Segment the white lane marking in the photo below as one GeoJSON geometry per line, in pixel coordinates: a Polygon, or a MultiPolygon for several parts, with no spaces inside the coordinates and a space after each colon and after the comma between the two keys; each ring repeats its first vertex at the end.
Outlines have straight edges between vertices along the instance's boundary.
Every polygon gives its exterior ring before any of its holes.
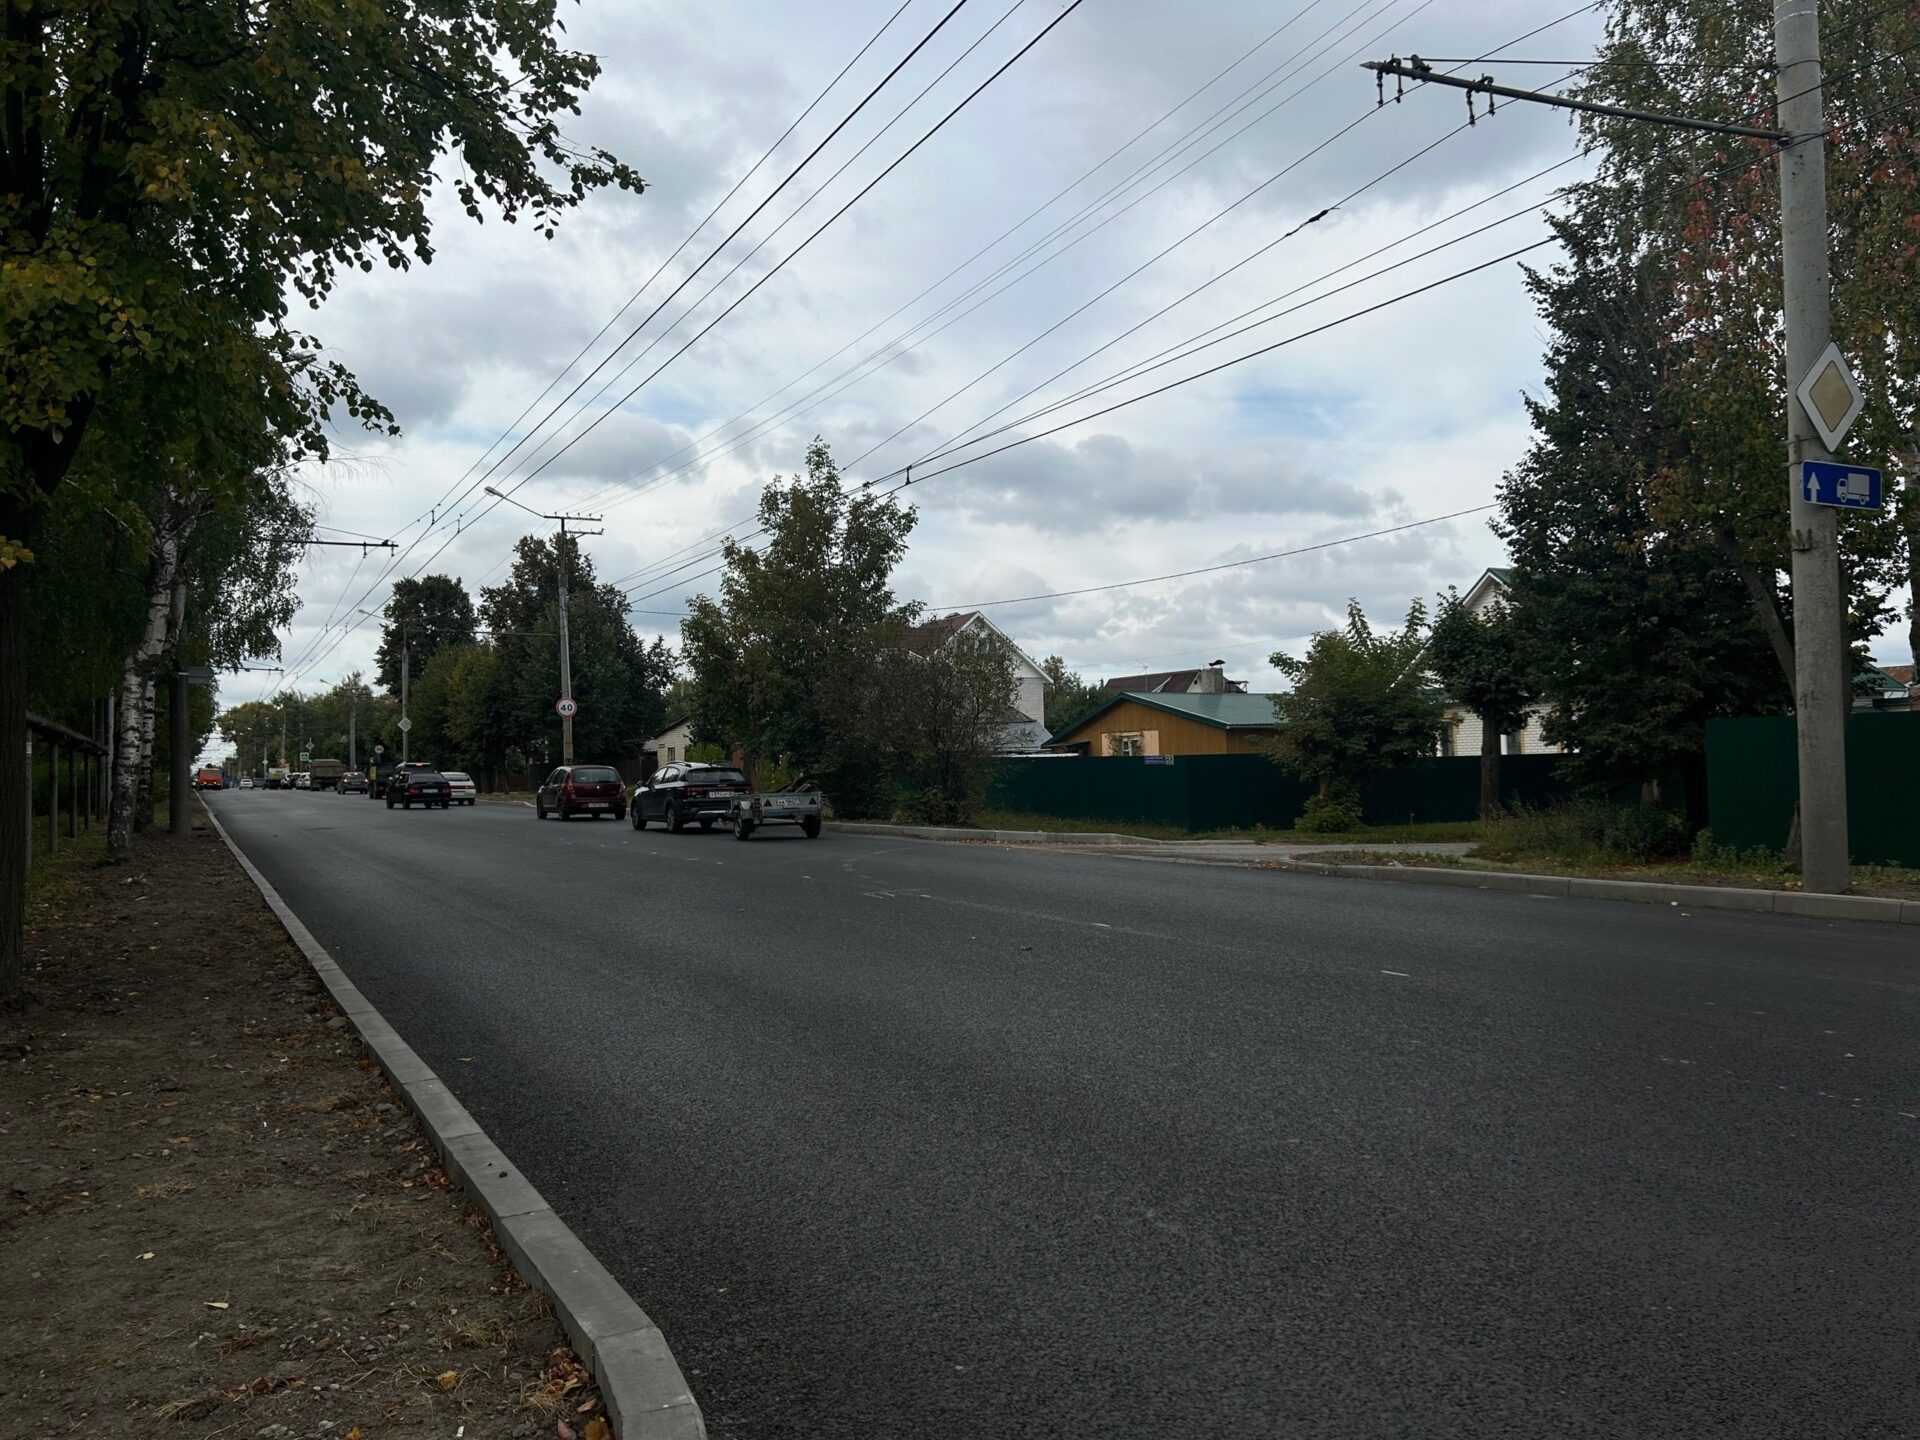
{"type": "Polygon", "coordinates": [[[1386,975],[1395,976],[1401,978],[1411,978],[1409,972],[1400,972],[1382,969],[1379,973],[1386,975]]]}
{"type": "Polygon", "coordinates": [[[521,801],[517,803],[526,808],[530,808],[531,809],[536,808],[532,802],[521,801]]]}
{"type": "Polygon", "coordinates": [[[1088,922],[1095,928],[1102,928],[1109,929],[1113,928],[1111,924],[1104,922],[1088,922]]]}

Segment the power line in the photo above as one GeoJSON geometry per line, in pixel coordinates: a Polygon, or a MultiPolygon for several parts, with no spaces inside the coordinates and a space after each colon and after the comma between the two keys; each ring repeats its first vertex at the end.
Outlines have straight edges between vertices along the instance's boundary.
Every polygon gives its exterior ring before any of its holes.
{"type": "MultiPolygon", "coordinates": [[[[756,435],[785,419],[797,418],[896,361],[1008,290],[1015,284],[1055,261],[1143,202],[1316,84],[1339,70],[1338,63],[1263,111],[1217,144],[1185,163],[1145,191],[1006,283],[981,295],[982,291],[1012,271],[1167,162],[1218,129],[1256,101],[1244,99],[1257,90],[1264,95],[1294,77],[1316,56],[1295,65],[1270,86],[1265,83],[1289,64],[1282,62],[1207,119],[1189,130],[1115,184],[1021,251],[970,285],[943,305],[796,401],[711,450],[695,456],[643,486],[633,490],[612,504],[624,504],[662,483],[705,462],[739,448],[756,435]],[[958,314],[909,342],[908,337],[964,305],[958,314]]],[[[971,264],[1025,224],[1023,220],[941,279],[795,380],[751,407],[748,413],[797,384],[859,343],[971,264]]],[[[664,465],[746,416],[742,415],[725,422],[707,435],[635,473],[626,484],[664,465]]],[[[1374,0],[1363,0],[1292,56],[1298,60],[1308,48],[1319,43],[1374,0]]],[[[1402,0],[1389,0],[1340,36],[1333,42],[1338,43],[1366,23],[1402,0]]],[[[1069,186],[1028,216],[1028,221],[1046,209],[1074,187],[1069,186]]],[[[1414,10],[1393,24],[1402,24],[1434,1],[1422,0],[1414,10]]],[[[1354,53],[1362,53],[1383,37],[1377,36],[1354,53]]],[[[616,487],[606,487],[595,496],[603,496],[616,487]]]]}
{"type": "MultiPolygon", "coordinates": [[[[1566,12],[1552,20],[1549,21],[1524,34],[1504,43],[1493,51],[1489,52],[1487,56],[1479,57],[1483,59],[1488,58],[1494,55],[1496,55],[1501,51],[1511,47],[1511,46],[1519,44],[1540,34],[1557,26],[1565,23],[1570,20],[1595,8],[1599,0],[1589,0],[1590,3],[1584,4],[1566,12]]],[[[648,570],[652,569],[656,569],[660,566],[671,560],[679,554],[683,553],[687,550],[696,549],[700,546],[708,543],[712,540],[717,538],[721,535],[727,533],[724,531],[720,531],[722,532],[717,532],[713,535],[706,538],[705,540],[693,542],[691,545],[680,547],[680,549],[676,551],[670,553],[659,561],[653,562],[653,564],[648,566],[644,566],[640,571],[633,572],[633,574],[623,578],[623,580],[631,580],[636,578],[639,576],[646,574],[648,570]]],[[[1341,21],[1336,21],[1334,25],[1329,27],[1327,31],[1323,31],[1320,36],[1316,37],[1315,41],[1309,43],[1318,43],[1319,40],[1324,38],[1331,30],[1336,29],[1342,24],[1345,23],[1346,19],[1351,17],[1351,15],[1356,12],[1350,11],[1347,16],[1343,16],[1341,21]]],[[[1423,4],[1415,8],[1416,9],[1401,17],[1399,21],[1394,22],[1396,25],[1405,23],[1419,13],[1427,7],[1423,4]]],[[[686,564],[680,564],[682,565],[673,566],[671,570],[667,571],[668,574],[675,573],[686,568],[688,568],[686,564]]],[[[1360,49],[1353,53],[1357,54],[1355,55],[1363,53],[1367,47],[1374,43],[1373,41],[1367,41],[1360,49]]],[[[1273,110],[1278,108],[1278,105],[1271,107],[1263,113],[1261,117],[1256,117],[1256,122],[1249,122],[1252,123],[1256,123],[1259,118],[1264,118],[1264,115],[1273,113],[1273,110]]],[[[712,453],[716,454],[720,453],[724,453],[725,450],[730,447],[733,442],[729,442],[729,446],[723,446],[717,451],[712,453]]],[[[1244,133],[1247,128],[1250,128],[1250,124],[1249,126],[1243,126],[1240,131],[1235,132],[1237,136],[1237,134],[1244,133]]],[[[1346,37],[1346,35],[1350,35],[1353,31],[1349,30],[1340,37],[1343,41],[1346,37]]],[[[1324,78],[1324,75],[1320,77],[1317,77],[1315,81],[1310,83],[1309,87],[1303,87],[1302,86],[1303,90],[1310,87],[1312,83],[1318,83],[1318,78],[1324,78]]],[[[1162,181],[1161,185],[1154,187],[1156,190],[1163,187],[1167,181],[1162,181]]],[[[1381,12],[1376,11],[1373,16],[1366,17],[1369,19],[1373,18],[1381,12]]],[[[1197,162],[1191,162],[1188,166],[1182,167],[1184,171],[1184,169],[1191,168],[1191,163],[1198,163],[1197,162]]],[[[1123,182],[1122,189],[1124,189],[1126,184],[1131,183],[1131,181],[1123,182]]],[[[926,338],[931,338],[931,335],[921,337],[923,342],[926,338]]],[[[928,318],[937,318],[938,314],[944,312],[936,312],[936,316],[928,318]]],[[[868,449],[870,450],[865,454],[869,455],[872,453],[872,449],[868,449]]],[[[688,466],[678,467],[682,470],[688,468],[688,466]]],[[[1297,73],[1298,68],[1302,67],[1296,67],[1296,70],[1289,73],[1297,73]]],[[[1116,192],[1111,190],[1107,193],[1110,195],[1116,192]]],[[[915,341],[914,344],[918,345],[922,341],[915,341]]],[[[1061,232],[1056,228],[1055,235],[1061,232]]],[[[1032,253],[1031,247],[1028,252],[1024,252],[1029,254],[1032,253]]],[[[1084,239],[1087,237],[1084,235],[1078,238],[1084,239]]],[[[1080,242],[1077,240],[1071,243],[1076,244],[1080,242]]],[[[1374,37],[1374,40],[1380,39],[1382,37],[1374,37]]],[[[1301,91],[1297,91],[1293,94],[1303,93],[1301,91]]],[[[989,276],[987,281],[990,281],[993,277],[989,276]]],[[[930,332],[934,334],[940,333],[938,331],[930,332]]],[[[1138,200],[1131,203],[1136,204],[1139,203],[1138,200]]],[[[865,455],[857,458],[863,459],[865,458],[865,455]]],[[[1083,208],[1082,214],[1087,213],[1083,208]]],[[[844,386],[839,387],[842,389],[847,388],[844,386]]],[[[1140,197],[1140,199],[1147,198],[1144,196],[1140,197]]],[[[966,297],[963,296],[958,298],[964,299],[966,297]]],[[[946,326],[942,326],[941,329],[947,328],[946,326]]],[[[1333,73],[1331,70],[1325,73],[1333,73]]],[[[1284,104],[1286,102],[1284,100],[1280,103],[1284,104]]],[[[923,321],[922,324],[928,323],[929,322],[923,321]]],[[[1001,412],[997,411],[993,413],[997,414],[1001,412]]],[[[901,432],[896,431],[895,433],[896,435],[901,432]]],[[[1136,175],[1141,172],[1135,171],[1136,175]]],[[[956,302],[950,302],[950,306],[953,303],[958,303],[956,302]]],[[[1130,205],[1125,208],[1131,208],[1131,204],[1130,205]]],[[[860,367],[856,366],[853,368],[857,369],[860,367]]],[[[1354,26],[1355,29],[1359,28],[1358,26],[1354,26]]],[[[1213,148],[1218,149],[1219,145],[1213,148]]],[[[1213,153],[1212,151],[1208,151],[1209,154],[1213,153]]],[[[832,393],[839,393],[837,390],[832,393]]],[[[986,417],[990,419],[993,417],[992,416],[986,417]]],[[[738,523],[746,523],[743,521],[741,522],[735,522],[738,523]]],[[[1074,222],[1069,221],[1069,225],[1074,222]]],[[[1089,234],[1093,233],[1090,230],[1088,233],[1089,234]]],[[[753,432],[749,431],[748,433],[749,435],[753,432]]],[[[853,463],[858,463],[858,459],[853,463]]],[[[1101,202],[1096,202],[1095,201],[1096,205],[1101,202]]],[[[1248,93],[1243,91],[1242,94],[1248,93]]],[[[1286,98],[1294,98],[1290,96],[1286,98]]],[[[1168,177],[1169,181],[1172,177],[1168,177]]],[[[1124,209],[1123,211],[1118,213],[1124,213],[1124,209]]],[[[1057,258],[1057,254],[1056,256],[1051,258],[1057,258]]],[[[664,479],[669,477],[661,477],[664,479]]],[[[1270,75],[1274,72],[1269,72],[1270,75]]],[[[1116,217],[1108,217],[1111,218],[1118,218],[1116,217]]],[[[1045,243],[1044,240],[1040,243],[1045,243]]],[[[1115,337],[1118,338],[1125,338],[1123,337],[1115,337]]],[[[624,503],[622,502],[614,502],[617,503],[624,503]]],[[[1149,194],[1153,193],[1151,190],[1149,194]]],[[[762,427],[755,427],[756,429],[762,427]]],[[[1161,153],[1164,154],[1165,150],[1161,153]]],[[[1049,382],[1042,382],[1045,383],[1051,383],[1049,382]]],[[[642,487],[645,488],[651,488],[649,487],[642,487]]],[[[1362,7],[1356,7],[1357,9],[1362,7]]],[[[1360,23],[1366,23],[1365,21],[1360,23]]],[[[1337,136],[1332,138],[1338,138],[1337,136]]],[[[1229,137],[1230,139],[1235,137],[1229,137]]],[[[1412,158],[1418,158],[1417,156],[1412,158]]],[[[1409,161],[1404,163],[1410,163],[1409,161]]],[[[1148,167],[1149,169],[1154,167],[1148,167]]],[[[1345,203],[1344,201],[1339,203],[1345,203]]],[[[1047,263],[1046,261],[1041,263],[1047,263]]],[[[1006,287],[1002,287],[1003,290],[1006,287]]],[[[911,331],[907,332],[911,334],[911,331]]],[[[1091,358],[1090,356],[1085,358],[1091,358]]],[[[1069,367],[1070,370],[1073,367],[1069,367]]],[[[1003,410],[1006,407],[1002,407],[1003,410]]],[[[968,428],[974,428],[973,426],[968,428]]],[[[1008,427],[1002,427],[1003,429],[1008,427]]],[[[888,437],[890,439],[894,437],[888,437]]],[[[872,448],[878,448],[877,446],[872,448]]],[[[688,463],[694,463],[693,461],[688,463]]],[[[979,423],[984,423],[982,422],[976,422],[979,423]]],[[[618,583],[623,583],[621,582],[615,582],[618,583]]],[[[1222,142],[1223,144],[1227,142],[1222,142]]],[[[818,391],[813,393],[818,393],[818,391]]],[[[950,396],[949,399],[953,397],[950,396]]],[[[833,382],[829,382],[830,384],[833,382]]],[[[636,492],[636,494],[640,492],[636,492]]]]}
{"type": "Polygon", "coordinates": [[[973,610],[1078,596],[1190,578],[1298,556],[1419,528],[1494,509],[1491,502],[1363,533],[1287,550],[1160,575],[1104,584],[1002,599],[930,606],[929,610],[938,613],[973,610]]]}
{"type": "Polygon", "coordinates": [[[851,197],[789,253],[629,391],[610,409],[603,412],[515,485],[516,490],[532,480],[632,399],[635,395],[810,246],[813,241],[898,168],[1047,35],[1080,7],[1084,0],[1070,0],[1061,13],[987,77],[905,151],[851,197]]]}
{"type": "Polygon", "coordinates": [[[485,473],[466,488],[462,501],[484,482],[531,437],[536,434],[609,363],[726,248],[729,244],[781,194],[806,168],[922,50],[969,1],[958,0],[901,60],[896,63],[844,118],[829,131],[759,204],[728,233],[700,264],[693,269],[587,374],[519,441],[490,466],[485,473]]]}
{"type": "Polygon", "coordinates": [[[567,425],[578,421],[590,408],[756,256],[800,217],[808,204],[831,187],[834,182],[892,130],[922,99],[1004,25],[1028,0],[1016,0],[984,31],[932,78],[883,125],[829,175],[816,188],[725,272],[684,308],[679,315],[602,383],[548,439],[557,439],[567,425]]]}
{"type": "MultiPolygon", "coordinates": [[[[1023,436],[979,455],[965,458],[916,478],[908,467],[901,482],[881,494],[894,495],[910,486],[962,469],[1165,393],[1391,307],[1556,242],[1551,236],[1473,265],[1191,374],[1047,429],[1023,436]]],[[[870,489],[898,471],[859,483],[856,489],[870,489]]],[[[646,600],[675,586],[666,586],[634,598],[646,600]]]]}
{"type": "MultiPolygon", "coordinates": [[[[1041,268],[1064,255],[1069,250],[1083,242],[1099,230],[1142,202],[1153,194],[1164,188],[1180,175],[1191,169],[1212,154],[1234,139],[1243,134],[1255,124],[1274,113],[1284,105],[1327,77],[1339,72],[1345,62],[1341,61],[1336,63],[1307,83],[1287,95],[1235,132],[1206,152],[1190,161],[1178,170],[1165,177],[1150,189],[1131,201],[1125,206],[1107,217],[1075,238],[1052,255],[1034,265],[1021,275],[1015,277],[1006,284],[992,291],[963,310],[957,315],[943,324],[914,340],[909,344],[901,344],[914,330],[931,323],[944,315],[954,307],[966,301],[982,287],[990,284],[1000,276],[1006,273],[1009,268],[1019,264],[1053,239],[1064,233],[1080,220],[1097,209],[1109,199],[1123,192],[1128,188],[1138,179],[1144,175],[1150,175],[1163,161],[1158,157],[1137,168],[1131,175],[1114,187],[1110,187],[1108,191],[1089,205],[1082,207],[1081,211],[1060,226],[1056,226],[1054,230],[1040,240],[1031,245],[1023,252],[1004,264],[992,273],[986,276],[960,295],[951,300],[948,304],[912,326],[906,331],[853,365],[832,380],[828,381],[797,401],[742,434],[737,436],[711,451],[705,452],[695,457],[662,476],[658,480],[640,488],[619,500],[613,501],[609,508],[615,505],[626,503],[630,500],[634,499],[655,485],[671,478],[676,474],[682,473],[700,463],[710,460],[737,448],[756,433],[765,430],[768,426],[781,420],[781,416],[803,414],[818,406],[810,403],[817,396],[821,396],[821,403],[840,393],[861,379],[868,378],[886,365],[893,363],[893,361],[902,357],[913,349],[929,340],[977,309],[992,299],[1006,292],[1012,285],[1036,272],[1041,268]],[[884,356],[880,365],[875,366],[864,375],[855,374],[875,359],[879,359],[884,356]],[[894,350],[893,355],[887,355],[888,350],[894,350]],[[822,390],[829,392],[822,397],[822,390]],[[843,380],[846,383],[838,383],[843,380]]],[[[1327,36],[1333,30],[1337,29],[1361,9],[1365,9],[1365,3],[1370,3],[1370,0],[1363,0],[1363,4],[1356,6],[1340,19],[1314,39],[1309,45],[1317,44],[1327,36]]],[[[622,577],[622,581],[633,579],[666,560],[670,559],[681,551],[675,551],[648,566],[643,566],[640,571],[634,572],[628,576],[622,577]]],[[[1423,0],[1420,5],[1393,24],[1403,24],[1414,15],[1418,13],[1432,3],[1432,0],[1423,0]]],[[[1281,83],[1299,73],[1309,61],[1304,61],[1300,64],[1295,66],[1282,78],[1281,83]]],[[[1366,49],[1379,40],[1382,36],[1375,36],[1352,53],[1356,55],[1365,53],[1366,49]]],[[[718,536],[723,531],[700,541],[693,542],[688,546],[681,547],[682,550],[694,548],[707,543],[718,536]]],[[[1334,43],[1338,43],[1351,35],[1358,26],[1354,26],[1339,36],[1334,43]]],[[[1187,146],[1178,146],[1176,141],[1176,146],[1171,146],[1161,151],[1162,158],[1167,154],[1169,149],[1183,149],[1187,146]]],[[[1376,10],[1373,14],[1366,17],[1361,24],[1378,16],[1380,11],[1376,10]]],[[[1275,67],[1275,71],[1268,72],[1269,77],[1283,67],[1275,67]]],[[[865,334],[871,334],[873,329],[878,329],[878,324],[868,330],[865,334]]],[[[852,345],[842,347],[841,354],[852,345]]],[[[1296,52],[1296,58],[1305,52],[1296,52]]],[[[902,312],[897,309],[893,315],[897,315],[902,312]]],[[[1256,82],[1256,86],[1249,89],[1257,88],[1261,82],[1256,82]]],[[[1397,3],[1397,0],[1390,0],[1390,4],[1397,3]]],[[[1318,54],[1324,54],[1326,50],[1322,49],[1318,54]]],[[[1204,134],[1200,134],[1197,138],[1204,138],[1204,134]]],[[[1216,111],[1216,117],[1222,112],[1216,111]]],[[[607,493],[603,491],[595,493],[600,494],[607,493]]],[[[1250,193],[1257,193],[1257,189],[1262,187],[1256,187],[1256,191],[1250,193]]],[[[1295,165],[1302,162],[1296,160],[1295,165]]],[[[1243,197],[1243,200],[1251,197],[1250,196],[1243,197]]],[[[1243,91],[1243,96],[1249,92],[1243,91]]],[[[829,356],[829,361],[835,357],[829,356]]],[[[1273,179],[1281,178],[1277,175],[1273,179]]],[[[1337,135],[1331,138],[1338,139],[1337,135]]],[[[958,272],[949,272],[950,275],[958,272]]],[[[1204,127],[1208,122],[1203,122],[1204,127]]],[[[930,292],[922,292],[923,295],[930,292]]],[[[908,307],[902,306],[902,310],[908,307]]],[[[719,428],[725,429],[725,425],[719,428]]],[[[888,319],[894,318],[889,315],[888,319]]],[[[815,369],[821,368],[816,365],[815,369]]],[[[883,320],[881,324],[887,323],[883,320]]],[[[655,463],[666,463],[663,461],[655,463]]],[[[1216,125],[1211,128],[1218,128],[1216,125]]],[[[910,305],[916,302],[909,302],[910,305]]],[[[1229,102],[1230,107],[1233,102],[1229,102]]],[[[668,460],[672,459],[669,455],[668,460]]],[[[1302,157],[1303,160],[1308,157],[1302,157]]],[[[775,392],[776,395],[781,392],[775,392]]]]}
{"type": "Polygon", "coordinates": [[[566,375],[637,301],[763,166],[903,13],[912,0],[902,0],[898,7],[757,159],[734,183],[698,224],[680,242],[675,249],[525,407],[504,432],[483,451],[433,508],[445,505],[449,496],[486,458],[498,444],[507,438],[566,375]]]}

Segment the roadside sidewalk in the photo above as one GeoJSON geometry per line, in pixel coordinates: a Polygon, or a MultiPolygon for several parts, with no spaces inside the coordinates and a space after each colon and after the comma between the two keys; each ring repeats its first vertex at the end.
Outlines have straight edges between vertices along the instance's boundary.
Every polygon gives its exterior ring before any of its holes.
{"type": "Polygon", "coordinates": [[[37,877],[29,911],[29,985],[42,1003],[25,1014],[0,1016],[0,1149],[9,1158],[0,1214],[0,1267],[11,1302],[0,1310],[0,1438],[94,1435],[351,1440],[608,1435],[602,1402],[543,1298],[511,1272],[483,1215],[452,1188],[431,1147],[201,813],[190,836],[147,835],[133,863],[94,869],[75,855],[37,877]]]}

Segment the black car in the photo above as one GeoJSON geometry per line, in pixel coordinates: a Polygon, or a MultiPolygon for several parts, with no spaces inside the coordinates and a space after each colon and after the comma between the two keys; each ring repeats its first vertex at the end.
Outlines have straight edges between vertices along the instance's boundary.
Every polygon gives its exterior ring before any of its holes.
{"type": "Polygon", "coordinates": [[[727,817],[732,800],[751,791],[743,771],[734,766],[696,763],[680,763],[663,766],[635,791],[630,804],[633,828],[643,830],[650,819],[661,819],[670,833],[679,833],[687,823],[698,823],[704,831],[727,817]]]}
{"type": "Polygon", "coordinates": [[[388,767],[377,767],[371,772],[366,792],[371,799],[380,799],[385,796],[388,785],[398,776],[408,771],[434,772],[435,767],[427,762],[413,762],[407,761],[388,767]]]}
{"type": "Polygon", "coordinates": [[[446,809],[451,806],[451,787],[445,776],[432,769],[407,765],[388,776],[384,797],[387,808],[410,808],[415,804],[446,809]]]}
{"type": "Polygon", "coordinates": [[[537,818],[544,821],[551,813],[566,821],[580,814],[596,819],[607,815],[617,820],[626,813],[623,782],[614,767],[603,765],[574,765],[555,768],[537,792],[535,805],[537,818]]]}

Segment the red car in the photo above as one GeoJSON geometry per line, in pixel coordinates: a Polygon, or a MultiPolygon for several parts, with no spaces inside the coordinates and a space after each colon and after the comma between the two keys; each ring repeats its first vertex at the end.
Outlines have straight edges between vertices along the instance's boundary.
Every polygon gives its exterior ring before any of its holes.
{"type": "Polygon", "coordinates": [[[545,820],[551,812],[564,821],[581,814],[595,819],[608,816],[617,820],[624,817],[626,810],[623,782],[615,768],[603,765],[576,765],[556,767],[537,792],[535,806],[538,819],[545,820]]]}

